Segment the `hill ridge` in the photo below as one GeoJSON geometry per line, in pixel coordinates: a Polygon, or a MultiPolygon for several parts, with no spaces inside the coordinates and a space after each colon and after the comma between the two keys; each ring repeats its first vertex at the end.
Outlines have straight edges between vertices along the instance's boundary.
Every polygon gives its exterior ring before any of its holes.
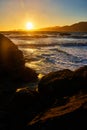
{"type": "Polygon", "coordinates": [[[45,28],[41,28],[38,30],[43,31],[53,31],[66,32],[87,32],[87,22],[86,21],[82,21],[82,22],[75,23],[71,25],[67,25],[63,26],[60,27],[60,26],[49,27],[45,28]]]}

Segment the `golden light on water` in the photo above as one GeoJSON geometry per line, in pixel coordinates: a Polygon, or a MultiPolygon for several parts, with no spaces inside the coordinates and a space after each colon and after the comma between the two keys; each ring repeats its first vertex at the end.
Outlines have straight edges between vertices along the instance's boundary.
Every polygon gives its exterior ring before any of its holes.
{"type": "Polygon", "coordinates": [[[25,26],[26,26],[26,30],[33,30],[34,28],[34,26],[32,22],[27,22],[25,26]]]}

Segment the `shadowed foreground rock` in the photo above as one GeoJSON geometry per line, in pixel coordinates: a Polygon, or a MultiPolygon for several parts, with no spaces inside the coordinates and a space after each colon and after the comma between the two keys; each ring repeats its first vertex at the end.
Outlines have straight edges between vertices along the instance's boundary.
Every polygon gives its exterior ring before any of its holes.
{"type": "Polygon", "coordinates": [[[13,113],[12,120],[10,120],[11,122],[11,129],[14,125],[14,129],[17,130],[15,129],[20,129],[24,128],[27,124],[27,122],[33,119],[37,114],[37,112],[39,108],[38,103],[39,99],[39,95],[38,92],[32,90],[28,88],[19,88],[21,89],[17,89],[17,90],[10,102],[8,107],[9,107],[10,112],[13,113]]]}
{"type": "Polygon", "coordinates": [[[20,69],[21,70],[24,66],[24,62],[25,64],[22,52],[19,50],[18,49],[16,45],[11,42],[13,41],[11,41],[6,37],[4,35],[0,34],[0,71],[5,71],[9,72],[10,71],[14,71],[12,72],[19,70],[20,69]]]}
{"type": "Polygon", "coordinates": [[[7,107],[15,92],[17,88],[24,87],[23,85],[27,83],[34,82],[34,81],[36,82],[38,78],[37,77],[37,73],[33,69],[25,67],[25,62],[22,51],[20,51],[16,45],[10,40],[2,34],[0,34],[0,106],[1,110],[3,107],[4,109],[7,108],[7,107]]]}
{"type": "Polygon", "coordinates": [[[17,89],[15,93],[11,96],[10,101],[5,105],[4,109],[2,109],[0,118],[2,121],[0,125],[3,128],[10,130],[32,130],[36,129],[41,130],[46,130],[50,129],[55,130],[61,129],[66,130],[64,129],[71,130],[77,129],[82,130],[86,130],[87,128],[87,90],[86,86],[84,87],[86,80],[86,74],[84,76],[84,72],[86,73],[87,71],[87,70],[86,66],[84,66],[72,72],[73,71],[67,70],[67,69],[55,72],[50,73],[43,77],[39,83],[39,85],[42,85],[42,90],[41,87],[39,92],[31,90],[28,88],[21,88],[17,89]],[[78,77],[80,77],[80,79],[85,79],[83,83],[83,80],[78,81],[78,77]],[[48,87],[47,92],[46,91],[46,87],[48,87]],[[54,87],[51,89],[50,91],[50,87],[54,87]],[[81,82],[81,85],[78,83],[81,82]],[[78,74],[76,73],[79,72],[78,74]],[[4,121],[6,120],[7,122],[4,121]],[[3,126],[4,123],[4,128],[3,126]]]}
{"type": "Polygon", "coordinates": [[[46,111],[44,113],[40,114],[34,118],[30,123],[29,121],[27,128],[26,126],[26,130],[32,130],[36,129],[41,130],[48,130],[50,129],[55,130],[53,129],[58,130],[58,129],[61,130],[72,130],[76,129],[81,130],[86,130],[87,128],[87,93],[86,95],[82,94],[83,95],[78,95],[72,96],[69,100],[65,105],[57,106],[57,104],[53,107],[51,107],[46,111]]]}
{"type": "Polygon", "coordinates": [[[76,86],[79,86],[81,90],[82,88],[84,91],[84,88],[86,92],[87,90],[87,66],[83,66],[74,71],[73,82],[77,81],[76,82],[76,86]]]}
{"type": "Polygon", "coordinates": [[[84,66],[74,71],[73,71],[66,69],[55,72],[52,72],[46,75],[39,81],[38,88],[38,93],[36,90],[32,90],[28,88],[20,88],[21,86],[18,89],[18,82],[22,82],[20,83],[35,81],[37,80],[37,73],[33,70],[30,68],[26,68],[24,64],[26,64],[25,63],[22,52],[7,38],[0,34],[0,87],[0,130],[37,130],[35,129],[42,130],[50,130],[48,129],[57,130],[72,130],[76,129],[81,130],[87,130],[87,66],[84,66]]]}
{"type": "Polygon", "coordinates": [[[4,80],[6,79],[13,80],[26,81],[24,82],[28,81],[31,82],[37,80],[37,74],[33,69],[29,68],[29,69],[25,67],[25,62],[22,51],[20,51],[16,45],[10,40],[6,37],[4,35],[0,34],[0,78],[4,79],[4,80]]]}
{"type": "Polygon", "coordinates": [[[73,76],[73,72],[71,70],[65,69],[63,70],[61,70],[56,72],[52,72],[44,76],[40,81],[38,85],[38,90],[42,95],[49,96],[53,96],[51,97],[56,96],[61,97],[64,96],[62,97],[67,96],[68,96],[73,93],[73,91],[71,87],[71,83],[70,83],[73,76]]]}
{"type": "Polygon", "coordinates": [[[60,97],[58,98],[64,97],[71,96],[81,90],[86,91],[87,89],[87,66],[83,66],[85,67],[82,67],[74,71],[73,71],[66,69],[55,72],[52,72],[44,76],[40,81],[38,85],[38,91],[43,95],[51,97],[60,97]]]}

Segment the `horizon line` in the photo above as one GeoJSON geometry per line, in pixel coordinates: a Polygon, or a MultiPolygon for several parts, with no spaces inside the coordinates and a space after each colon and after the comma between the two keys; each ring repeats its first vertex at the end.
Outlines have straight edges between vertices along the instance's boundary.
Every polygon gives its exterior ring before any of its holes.
{"type": "MultiPolygon", "coordinates": [[[[28,32],[41,31],[41,28],[42,29],[52,28],[57,27],[61,28],[67,26],[71,26],[75,24],[84,23],[86,23],[87,21],[80,21],[69,25],[67,24],[59,26],[59,25],[50,26],[42,27],[30,30],[22,29],[17,29],[5,30],[0,30],[0,32],[5,32],[8,31],[6,32],[10,31],[14,31],[12,32],[16,31],[14,32],[23,31],[28,32]]],[[[46,31],[44,30],[42,30],[42,31],[46,31]]],[[[50,31],[50,30],[49,29],[49,31],[50,31]]]]}

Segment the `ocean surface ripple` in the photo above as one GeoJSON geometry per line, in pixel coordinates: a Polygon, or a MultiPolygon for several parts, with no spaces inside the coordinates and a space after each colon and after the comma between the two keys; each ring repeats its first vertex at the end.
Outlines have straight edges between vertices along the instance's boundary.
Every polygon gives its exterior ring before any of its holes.
{"type": "Polygon", "coordinates": [[[70,33],[70,35],[64,34],[66,35],[60,35],[60,33],[58,32],[47,32],[41,33],[43,32],[31,33],[26,33],[22,32],[18,33],[9,32],[4,34],[11,39],[19,48],[21,51],[22,49],[26,62],[26,66],[30,67],[34,69],[39,73],[42,74],[46,74],[52,71],[56,71],[58,70],[67,68],[73,70],[81,66],[86,65],[87,65],[87,33],[70,33]]]}

